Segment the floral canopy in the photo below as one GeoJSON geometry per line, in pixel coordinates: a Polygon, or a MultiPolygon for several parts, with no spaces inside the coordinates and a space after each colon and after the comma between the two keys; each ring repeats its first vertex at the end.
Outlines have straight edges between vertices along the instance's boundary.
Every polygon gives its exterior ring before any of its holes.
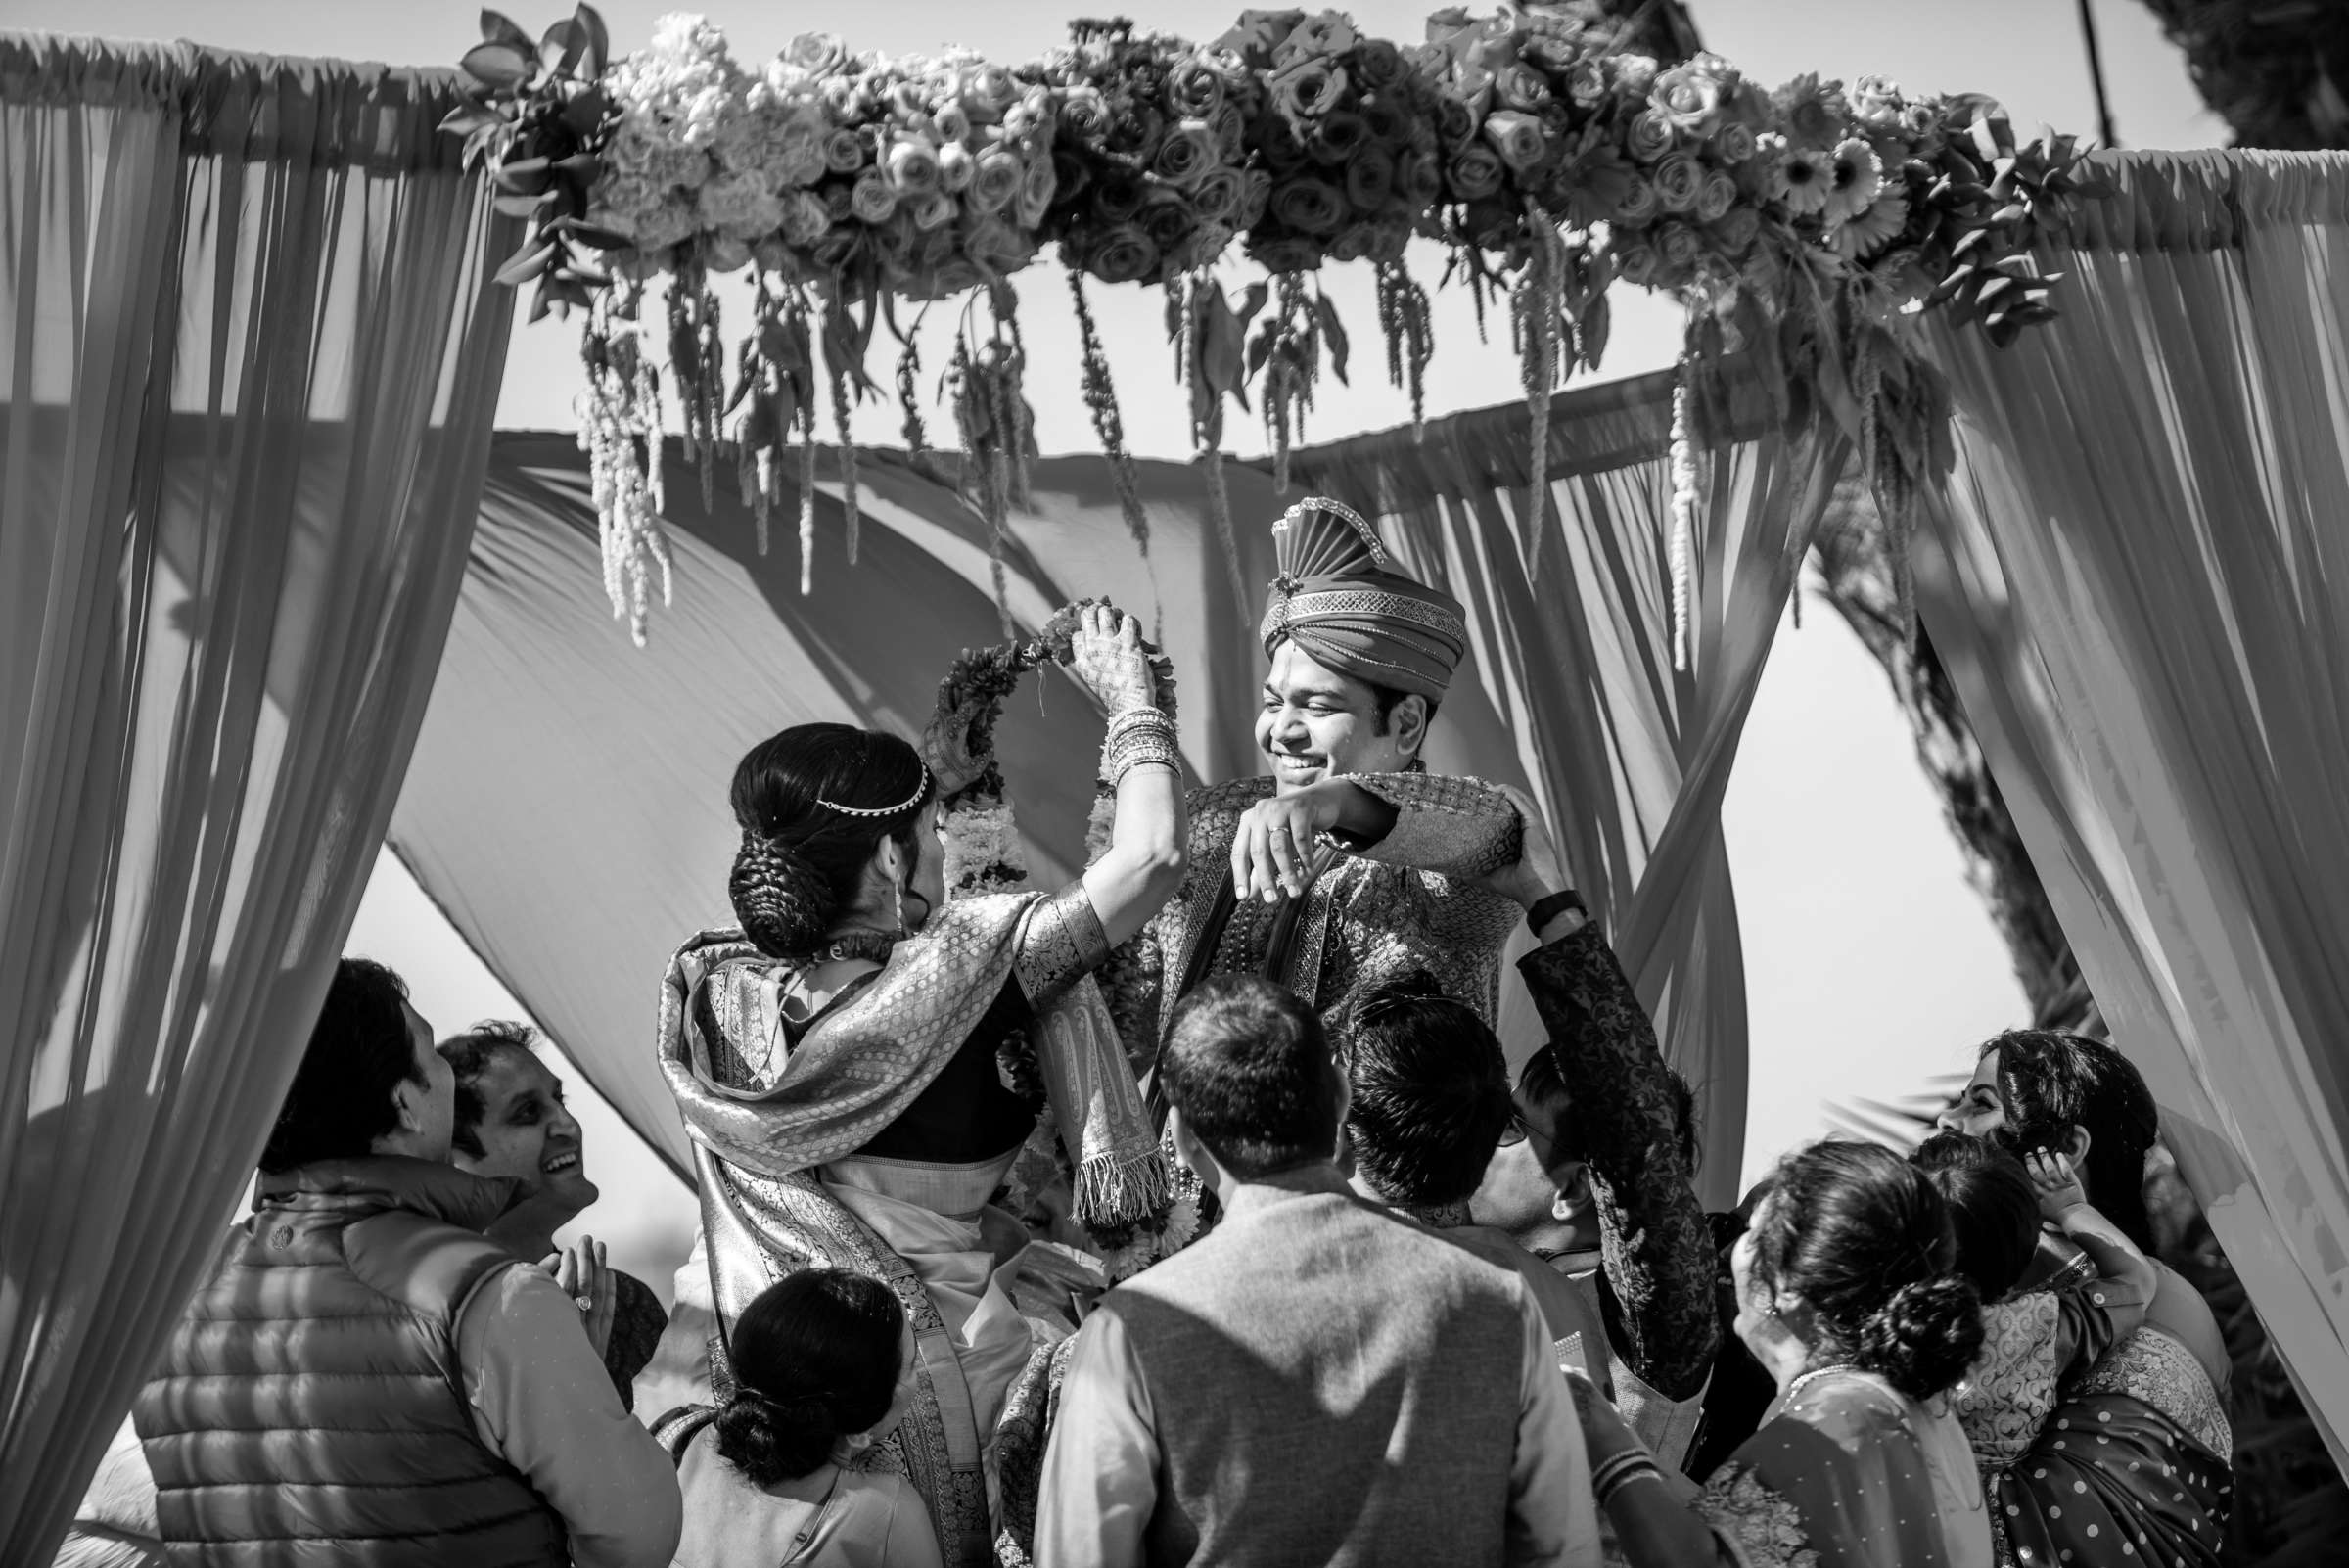
{"type": "MultiPolygon", "coordinates": [[[[1148,542],[1109,366],[1088,308],[1087,284],[1160,287],[1226,554],[1231,555],[1221,457],[1228,404],[1261,414],[1283,489],[1290,442],[1322,372],[1346,376],[1351,338],[1313,274],[1330,263],[1375,267],[1386,372],[1417,404],[1433,346],[1425,288],[1405,261],[1414,236],[1450,251],[1442,281],[1505,308],[1530,408],[1533,517],[1543,508],[1547,398],[1574,368],[1599,365],[1615,280],[1674,292],[1691,309],[1684,364],[1754,350],[1790,429],[1831,418],[1855,439],[1900,545],[1918,487],[1949,466],[1948,394],[1920,348],[1914,319],[1928,308],[1979,323],[2001,345],[2053,312],[2028,248],[2083,193],[2071,138],[2020,145],[1997,105],[1977,96],[1915,98],[1880,77],[1765,87],[1713,54],[1666,68],[1635,52],[1596,8],[1573,1],[1436,12],[1416,44],[1364,36],[1340,12],[1252,11],[1208,44],[1088,21],[1041,59],[1002,64],[960,50],[891,58],[806,33],[771,61],[744,64],[701,17],[666,17],[646,48],[614,61],[602,20],[586,6],[536,40],[494,11],[464,66],[483,93],[445,126],[491,163],[502,206],[530,224],[503,278],[537,286],[532,315],[583,307],[583,440],[593,459],[609,595],[642,640],[654,582],[669,583],[655,442],[666,418],[660,359],[705,491],[728,463],[763,532],[797,463],[802,562],[810,559],[815,434],[826,409],[848,461],[850,559],[859,528],[849,409],[882,391],[867,366],[879,326],[900,343],[895,378],[910,450],[929,458],[917,353],[896,304],[964,297],[944,394],[961,449],[959,486],[1000,542],[1007,510],[1025,502],[1033,431],[1013,277],[1056,247],[1082,330],[1083,391],[1131,531],[1148,542]],[[728,351],[711,278],[749,269],[753,319],[728,351]],[[1238,257],[1268,275],[1228,289],[1218,265],[1238,257]]],[[[1684,406],[1677,448],[1695,463],[1684,406]]]]}

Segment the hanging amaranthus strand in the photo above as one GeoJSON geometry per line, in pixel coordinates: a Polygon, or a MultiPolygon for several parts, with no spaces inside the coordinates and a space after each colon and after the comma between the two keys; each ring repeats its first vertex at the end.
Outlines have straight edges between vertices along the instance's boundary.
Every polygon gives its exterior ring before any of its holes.
{"type": "Polygon", "coordinates": [[[1380,263],[1377,270],[1378,313],[1387,352],[1388,371],[1391,385],[1409,393],[1414,440],[1424,438],[1424,373],[1432,357],[1432,336],[1429,300],[1425,292],[1410,276],[1404,261],[1380,263]]]}
{"type": "Polygon", "coordinates": [[[1141,498],[1136,468],[1127,445],[1108,360],[1086,297],[1082,269],[1071,265],[1067,273],[1081,335],[1082,361],[1082,392],[1097,438],[1101,443],[1124,519],[1140,553],[1147,558],[1149,545],[1148,520],[1141,498]]]}
{"type": "Polygon", "coordinates": [[[1003,557],[1012,488],[1011,462],[1004,445],[1014,430],[1004,412],[1005,400],[1001,380],[1005,358],[996,343],[986,344],[975,353],[971,344],[972,323],[967,317],[957,334],[946,379],[949,402],[965,456],[961,474],[966,500],[975,494],[976,508],[989,526],[990,576],[1000,622],[1007,638],[1017,633],[1008,602],[1008,576],[1003,557]]]}
{"type": "Polygon", "coordinates": [[[1671,557],[1674,669],[1684,672],[1689,667],[1695,510],[1697,484],[1689,410],[1691,361],[1684,356],[1678,366],[1674,387],[1670,451],[1671,500],[1671,557]]]}
{"type": "Polygon", "coordinates": [[[1558,378],[1558,338],[1564,264],[1563,242],[1555,227],[1530,200],[1526,208],[1533,244],[1527,271],[1515,299],[1529,418],[1529,473],[1525,513],[1528,537],[1538,538],[1545,518],[1548,489],[1547,462],[1551,397],[1558,378]]]}
{"type": "Polygon", "coordinates": [[[835,371],[830,379],[831,404],[838,449],[845,521],[845,543],[848,562],[853,567],[858,558],[860,524],[857,456],[851,427],[851,400],[847,375],[835,371]]]}
{"type": "Polygon", "coordinates": [[[917,331],[904,336],[896,370],[896,383],[901,410],[901,436],[905,442],[910,463],[920,472],[930,472],[931,465],[926,427],[918,401],[917,385],[921,370],[917,337],[917,331]]]}
{"type": "Polygon", "coordinates": [[[1176,300],[1180,301],[1179,329],[1175,334],[1183,381],[1190,397],[1194,447],[1201,455],[1211,516],[1222,545],[1236,604],[1244,608],[1251,597],[1240,565],[1238,545],[1222,470],[1223,396],[1240,383],[1244,318],[1226,304],[1221,291],[1205,268],[1188,277],[1179,296],[1170,281],[1170,319],[1174,319],[1176,300]]]}
{"type": "Polygon", "coordinates": [[[701,267],[680,267],[668,294],[669,350],[680,397],[685,456],[699,468],[705,511],[714,508],[715,480],[725,407],[724,350],[719,329],[719,303],[701,267]]]}
{"type": "Polygon", "coordinates": [[[1324,329],[1335,316],[1325,300],[1309,299],[1301,273],[1279,273],[1274,290],[1275,309],[1260,329],[1249,352],[1250,364],[1262,363],[1261,407],[1273,459],[1273,483],[1276,493],[1286,494],[1289,486],[1289,461],[1293,438],[1302,433],[1304,414],[1311,409],[1321,364],[1324,329]]]}
{"type": "Polygon", "coordinates": [[[804,596],[811,592],[817,506],[816,406],[813,397],[803,400],[799,410],[800,435],[800,508],[799,530],[800,564],[800,590],[804,596]]]}
{"type": "Polygon", "coordinates": [[[580,445],[589,457],[592,493],[599,520],[604,581],[615,618],[627,617],[633,642],[645,644],[652,576],[658,574],[664,605],[668,602],[671,584],[670,558],[660,514],[665,503],[662,469],[661,405],[658,381],[644,349],[639,312],[644,292],[640,281],[596,296],[582,333],[581,353],[588,384],[576,402],[580,445]]]}

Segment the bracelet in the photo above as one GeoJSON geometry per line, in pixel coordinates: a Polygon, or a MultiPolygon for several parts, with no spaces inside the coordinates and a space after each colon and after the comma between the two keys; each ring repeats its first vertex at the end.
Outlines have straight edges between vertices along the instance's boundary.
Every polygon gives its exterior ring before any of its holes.
{"type": "Polygon", "coordinates": [[[1661,1482],[1663,1478],[1662,1470],[1653,1457],[1643,1450],[1632,1449],[1620,1453],[1592,1467],[1590,1473],[1591,1484],[1595,1500],[1604,1508],[1622,1488],[1638,1479],[1651,1478],[1661,1482]]]}
{"type": "Polygon", "coordinates": [[[1174,728],[1174,721],[1171,715],[1155,706],[1141,705],[1125,710],[1110,718],[1105,731],[1105,743],[1136,729],[1174,728]]]}
{"type": "Polygon", "coordinates": [[[1549,895],[1535,902],[1528,910],[1526,918],[1530,929],[1537,933],[1561,914],[1571,911],[1589,915],[1588,905],[1577,891],[1569,889],[1549,895]]]}

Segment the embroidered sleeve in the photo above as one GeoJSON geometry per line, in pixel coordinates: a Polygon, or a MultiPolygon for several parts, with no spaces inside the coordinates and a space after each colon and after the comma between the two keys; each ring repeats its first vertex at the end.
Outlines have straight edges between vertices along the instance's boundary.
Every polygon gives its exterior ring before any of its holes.
{"type": "Polygon", "coordinates": [[[2097,1276],[2055,1291],[2057,1310],[2054,1356],[2058,1377],[2088,1369],[2118,1340],[2142,1324],[2150,1295],[2116,1279],[2097,1276]]]}
{"type": "Polygon", "coordinates": [[[1811,1545],[1801,1511],[1793,1501],[1769,1485],[1751,1467],[1732,1459],[1714,1473],[1692,1506],[1739,1568],[1819,1568],[1819,1554],[1811,1545]]]}
{"type": "Polygon", "coordinates": [[[1703,1387],[1719,1349],[1721,1331],[1715,1297],[1716,1253],[1675,1134],[1674,1093],[1650,1020],[1597,926],[1587,926],[1520,960],[1519,967],[1542,1018],[1584,1138],[1601,1228],[1603,1268],[1621,1313],[1609,1325],[1627,1365],[1657,1392],[1675,1400],[1691,1398],[1703,1387]]]}
{"type": "Polygon", "coordinates": [[[1105,932],[1081,880],[1038,901],[1031,908],[1021,933],[1015,966],[1021,989],[1032,1007],[1039,1011],[1049,1006],[1081,977],[1100,967],[1109,952],[1105,932]]]}
{"type": "Polygon", "coordinates": [[[1364,858],[1456,878],[1476,879],[1511,863],[1519,853],[1522,830],[1516,807],[1503,791],[1476,779],[1413,773],[1349,775],[1349,781],[1398,810],[1396,822],[1376,843],[1347,847],[1364,858]]]}

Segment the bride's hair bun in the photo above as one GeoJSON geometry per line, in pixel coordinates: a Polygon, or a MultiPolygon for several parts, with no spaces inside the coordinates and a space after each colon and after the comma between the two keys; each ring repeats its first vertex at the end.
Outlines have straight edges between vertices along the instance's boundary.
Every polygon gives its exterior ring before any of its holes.
{"type": "Polygon", "coordinates": [[[746,831],[734,860],[728,884],[730,902],[747,938],[765,955],[780,961],[811,952],[828,929],[834,910],[834,897],[827,881],[807,860],[788,845],[746,831]]]}
{"type": "Polygon", "coordinates": [[[716,1415],[716,1446],[720,1456],[732,1464],[755,1486],[764,1488],[808,1475],[826,1462],[841,1432],[826,1400],[816,1395],[775,1401],[746,1387],[740,1388],[716,1415]]]}

